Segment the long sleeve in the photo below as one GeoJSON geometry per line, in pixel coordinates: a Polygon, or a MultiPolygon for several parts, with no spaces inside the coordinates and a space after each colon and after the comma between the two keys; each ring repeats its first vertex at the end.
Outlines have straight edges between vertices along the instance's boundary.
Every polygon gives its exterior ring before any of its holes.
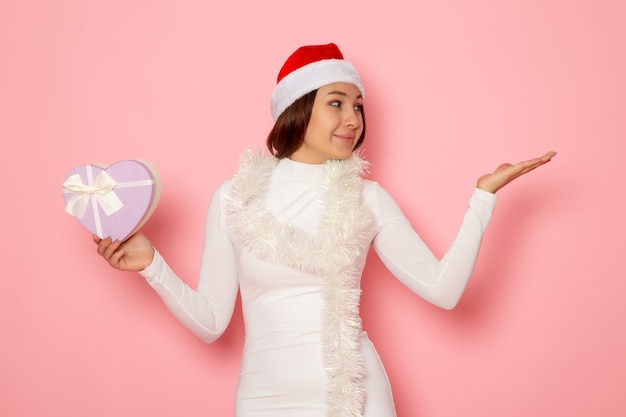
{"type": "Polygon", "coordinates": [[[156,251],[152,263],[140,273],[161,297],[166,305],[178,320],[200,338],[209,343],[215,341],[223,333],[231,319],[238,290],[238,285],[234,251],[226,233],[221,210],[221,202],[224,191],[224,184],[214,193],[207,213],[200,276],[197,290],[193,289],[180,279],[171,269],[160,254],[156,251]]]}
{"type": "Polygon", "coordinates": [[[373,243],[375,250],[385,265],[397,279],[419,296],[432,303],[445,309],[453,309],[458,302],[474,269],[483,235],[496,203],[497,199],[495,195],[476,188],[470,199],[468,207],[456,237],[443,257],[438,259],[414,230],[408,220],[388,193],[374,182],[366,193],[366,200],[370,203],[374,210],[379,229],[373,243]]]}

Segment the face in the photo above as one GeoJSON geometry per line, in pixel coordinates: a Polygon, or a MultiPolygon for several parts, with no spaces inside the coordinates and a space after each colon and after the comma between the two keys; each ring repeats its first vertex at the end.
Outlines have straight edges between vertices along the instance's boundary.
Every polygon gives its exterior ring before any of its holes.
{"type": "Polygon", "coordinates": [[[289,158],[295,161],[312,164],[319,164],[331,159],[349,159],[354,148],[363,130],[363,119],[361,110],[363,101],[361,94],[357,87],[349,83],[333,83],[318,89],[315,99],[309,123],[307,127],[302,145],[289,158]]]}

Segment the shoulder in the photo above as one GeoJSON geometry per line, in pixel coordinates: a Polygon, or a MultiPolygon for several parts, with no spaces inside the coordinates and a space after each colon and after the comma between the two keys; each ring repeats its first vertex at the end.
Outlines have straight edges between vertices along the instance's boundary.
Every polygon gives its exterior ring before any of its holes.
{"type": "Polygon", "coordinates": [[[373,204],[381,201],[390,200],[394,200],[391,196],[378,182],[371,180],[363,179],[363,197],[365,202],[369,204],[373,204]]]}
{"type": "Polygon", "coordinates": [[[391,195],[376,181],[364,179],[363,182],[363,202],[373,213],[379,225],[384,224],[394,219],[404,219],[405,216],[401,209],[391,195]]]}

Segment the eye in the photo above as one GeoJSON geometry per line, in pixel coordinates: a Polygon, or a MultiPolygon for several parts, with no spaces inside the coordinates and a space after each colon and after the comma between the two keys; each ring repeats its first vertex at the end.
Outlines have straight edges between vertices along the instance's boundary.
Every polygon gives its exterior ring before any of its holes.
{"type": "Polygon", "coordinates": [[[355,112],[362,112],[363,108],[363,105],[362,104],[358,104],[353,107],[353,108],[355,112]]]}
{"type": "Polygon", "coordinates": [[[341,101],[339,100],[333,100],[335,101],[331,101],[329,104],[332,106],[340,108],[342,105],[341,101]]]}

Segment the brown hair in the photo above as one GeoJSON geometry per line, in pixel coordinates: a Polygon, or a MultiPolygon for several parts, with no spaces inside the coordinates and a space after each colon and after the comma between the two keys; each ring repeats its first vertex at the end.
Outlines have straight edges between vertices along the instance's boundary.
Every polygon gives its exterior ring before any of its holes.
{"type": "MultiPolygon", "coordinates": [[[[288,157],[300,148],[304,140],[305,133],[310,119],[317,91],[315,90],[306,94],[295,101],[279,116],[274,125],[267,138],[266,145],[270,152],[275,156],[280,159],[288,157]]],[[[365,114],[361,109],[363,130],[353,150],[358,149],[363,143],[365,136],[365,114]]]]}

